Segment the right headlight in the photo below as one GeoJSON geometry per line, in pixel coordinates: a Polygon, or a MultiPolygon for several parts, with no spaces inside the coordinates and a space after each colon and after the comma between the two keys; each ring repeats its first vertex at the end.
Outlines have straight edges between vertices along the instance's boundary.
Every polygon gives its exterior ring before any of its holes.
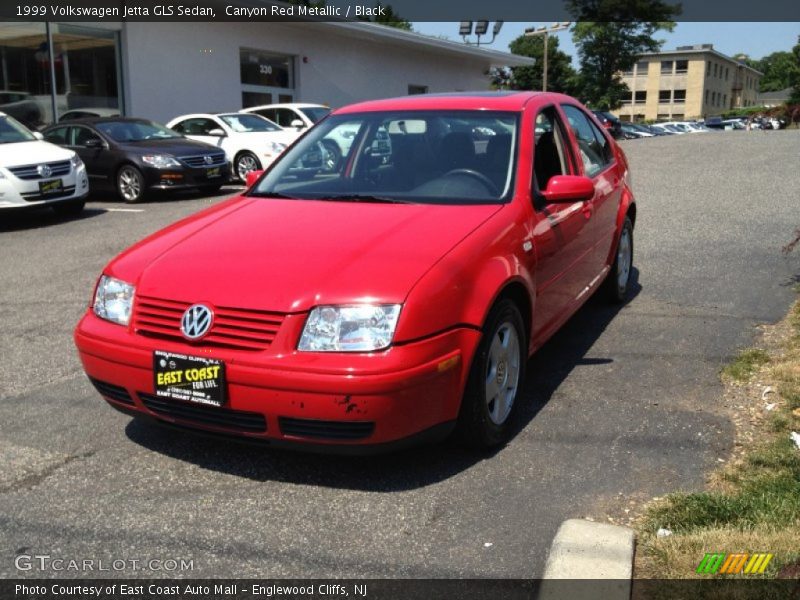
{"type": "Polygon", "coordinates": [[[402,304],[388,305],[322,306],[314,308],[308,316],[298,347],[299,351],[356,352],[366,352],[385,349],[391,345],[402,304]]]}
{"type": "Polygon", "coordinates": [[[129,325],[135,291],[135,286],[103,274],[98,282],[93,305],[94,314],[103,319],[122,325],[129,325]]]}

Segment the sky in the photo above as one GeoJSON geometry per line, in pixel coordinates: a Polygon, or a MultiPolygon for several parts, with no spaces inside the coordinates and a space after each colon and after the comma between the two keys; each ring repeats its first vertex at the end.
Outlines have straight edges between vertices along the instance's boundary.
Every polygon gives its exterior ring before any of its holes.
{"type": "MultiPolygon", "coordinates": [[[[800,22],[752,23],[739,23],[679,22],[671,33],[663,31],[658,31],[655,38],[665,40],[663,50],[673,49],[678,46],[710,43],[714,45],[714,49],[728,55],[744,53],[757,60],[775,51],[788,51],[797,43],[800,32],[800,22]]],[[[506,22],[494,43],[485,47],[502,51],[508,51],[508,44],[530,27],[538,27],[552,23],[536,23],[506,22]]],[[[428,22],[416,22],[412,24],[416,31],[429,35],[446,36],[453,41],[461,41],[457,22],[438,23],[428,22]]],[[[563,31],[556,34],[559,38],[559,47],[573,58],[573,62],[577,64],[577,55],[569,31],[563,31]]],[[[492,39],[490,35],[482,37],[482,42],[492,39]]]]}

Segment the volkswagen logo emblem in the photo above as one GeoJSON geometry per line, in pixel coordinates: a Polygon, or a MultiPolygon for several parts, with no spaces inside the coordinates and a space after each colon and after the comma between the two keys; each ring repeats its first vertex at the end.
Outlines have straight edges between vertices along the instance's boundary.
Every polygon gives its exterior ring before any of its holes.
{"type": "Polygon", "coordinates": [[[205,155],[204,158],[204,162],[209,165],[213,164],[213,157],[209,155],[205,155]]]}
{"type": "Polygon", "coordinates": [[[51,176],[52,170],[48,164],[42,164],[37,166],[37,172],[42,178],[46,178],[51,176]]]}
{"type": "Polygon", "coordinates": [[[211,309],[201,304],[196,304],[188,308],[183,314],[181,322],[181,332],[187,339],[196,340],[201,338],[208,333],[211,327],[213,319],[213,313],[211,309]]]}

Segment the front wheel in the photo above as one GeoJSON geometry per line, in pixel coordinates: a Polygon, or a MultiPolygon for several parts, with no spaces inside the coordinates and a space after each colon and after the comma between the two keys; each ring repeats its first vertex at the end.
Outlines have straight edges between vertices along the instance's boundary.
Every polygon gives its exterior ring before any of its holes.
{"type": "Polygon", "coordinates": [[[117,178],[117,190],[118,194],[123,201],[127,203],[134,203],[138,202],[143,198],[144,192],[144,178],[141,172],[134,165],[125,165],[118,171],[117,178]]]}
{"type": "Polygon", "coordinates": [[[629,217],[626,216],[621,231],[614,262],[605,282],[606,292],[611,301],[617,303],[623,303],[627,297],[629,290],[633,259],[633,225],[629,217]]]}
{"type": "Polygon", "coordinates": [[[244,183],[249,172],[261,169],[261,165],[257,157],[252,153],[248,151],[243,151],[237,155],[234,164],[235,171],[240,181],[244,183]]]}
{"type": "Polygon", "coordinates": [[[472,447],[487,448],[504,443],[510,435],[510,430],[524,383],[527,353],[526,336],[522,317],[515,303],[508,299],[502,299],[491,309],[484,326],[482,338],[473,361],[463,399],[458,422],[458,434],[462,441],[472,447]]]}

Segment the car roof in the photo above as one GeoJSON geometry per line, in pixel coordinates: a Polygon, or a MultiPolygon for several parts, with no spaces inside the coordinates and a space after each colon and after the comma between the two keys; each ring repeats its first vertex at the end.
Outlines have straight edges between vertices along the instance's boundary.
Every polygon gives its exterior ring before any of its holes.
{"type": "Polygon", "coordinates": [[[148,119],[134,117],[110,116],[106,116],[102,117],[87,117],[76,119],[69,119],[68,121],[51,124],[45,129],[48,129],[59,126],[78,125],[95,125],[110,122],[117,123],[121,122],[134,123],[152,123],[152,121],[148,119]]]}
{"type": "Polygon", "coordinates": [[[485,92],[456,92],[454,93],[413,95],[387,99],[367,101],[349,105],[333,111],[335,115],[362,112],[402,110],[479,110],[520,111],[529,101],[538,101],[542,103],[549,101],[575,101],[570,97],[559,93],[515,91],[485,92]]]}

